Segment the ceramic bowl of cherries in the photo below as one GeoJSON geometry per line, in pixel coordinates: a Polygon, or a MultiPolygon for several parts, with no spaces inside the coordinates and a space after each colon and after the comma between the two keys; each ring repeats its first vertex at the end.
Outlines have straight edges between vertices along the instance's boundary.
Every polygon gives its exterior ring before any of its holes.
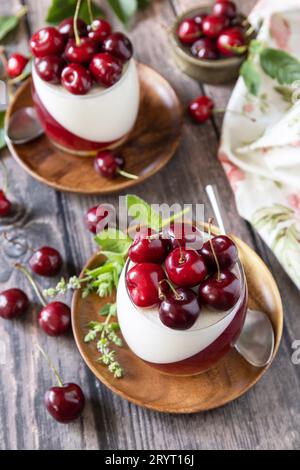
{"type": "Polygon", "coordinates": [[[113,86],[122,76],[123,69],[134,53],[132,44],[127,36],[121,32],[113,32],[110,23],[101,18],[96,19],[88,26],[82,19],[70,17],[64,20],[56,27],[45,27],[34,33],[30,41],[30,47],[34,60],[35,69],[40,78],[46,82],[53,84],[60,84],[70,93],[76,95],[83,95],[89,92],[94,84],[106,88],[113,86]]]}
{"type": "Polygon", "coordinates": [[[247,19],[243,14],[239,12],[235,3],[229,0],[216,0],[213,5],[203,6],[190,10],[178,17],[172,28],[171,41],[175,62],[182,70],[193,78],[207,83],[218,84],[229,82],[235,79],[238,75],[240,67],[245,58],[250,40],[254,37],[254,32],[247,19]]]}

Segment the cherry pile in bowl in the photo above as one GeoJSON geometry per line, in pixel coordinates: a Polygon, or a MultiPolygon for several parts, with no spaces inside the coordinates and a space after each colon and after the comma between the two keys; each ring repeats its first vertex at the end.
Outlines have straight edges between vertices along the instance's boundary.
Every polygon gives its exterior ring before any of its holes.
{"type": "Polygon", "coordinates": [[[216,0],[210,12],[197,14],[192,17],[184,18],[179,24],[176,33],[179,40],[187,49],[192,56],[201,60],[217,60],[223,58],[238,56],[246,53],[248,41],[247,32],[249,24],[243,15],[238,12],[236,5],[233,1],[225,0],[216,0]]]}
{"type": "Polygon", "coordinates": [[[234,307],[241,294],[241,281],[233,269],[238,260],[238,249],[230,237],[223,235],[214,236],[202,244],[203,234],[194,226],[175,223],[169,227],[168,233],[155,234],[150,228],[142,228],[136,235],[128,253],[130,261],[135,264],[126,272],[126,285],[130,296],[134,304],[140,308],[146,308],[158,306],[160,320],[167,327],[178,330],[186,330],[192,327],[200,315],[202,306],[215,311],[227,311],[234,307]],[[199,244],[203,246],[199,250],[190,249],[192,243],[199,244]],[[181,234],[180,238],[175,234],[181,234]]]}
{"type": "Polygon", "coordinates": [[[129,61],[133,54],[132,44],[128,37],[121,32],[113,32],[110,24],[104,19],[95,19],[90,26],[79,18],[74,23],[74,18],[68,18],[61,22],[57,28],[51,26],[45,27],[34,33],[30,41],[30,46],[34,59],[35,70],[41,79],[52,84],[61,84],[71,93],[77,95],[85,95],[95,83],[106,88],[113,86],[121,78],[125,64],[129,61]]]}

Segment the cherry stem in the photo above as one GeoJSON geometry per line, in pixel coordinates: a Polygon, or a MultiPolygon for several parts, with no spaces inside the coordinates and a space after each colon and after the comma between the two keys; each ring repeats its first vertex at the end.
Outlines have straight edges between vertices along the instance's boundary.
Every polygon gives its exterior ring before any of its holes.
{"type": "Polygon", "coordinates": [[[209,224],[208,227],[209,238],[211,250],[213,254],[217,267],[217,281],[221,280],[220,279],[220,276],[221,274],[219,262],[213,245],[211,231],[211,226],[214,220],[213,218],[209,218],[208,223],[209,224]]]}
{"type": "Polygon", "coordinates": [[[36,283],[33,279],[33,278],[28,271],[27,268],[19,263],[16,263],[15,266],[18,269],[25,275],[32,286],[39,300],[43,307],[47,307],[45,306],[47,305],[45,299],[42,294],[36,283]]]}
{"type": "Polygon", "coordinates": [[[3,172],[3,192],[6,194],[8,190],[8,171],[3,159],[2,157],[0,160],[0,161],[3,172]]]}
{"type": "Polygon", "coordinates": [[[37,345],[37,346],[39,350],[45,359],[48,363],[49,367],[51,368],[55,375],[58,383],[59,387],[63,387],[63,382],[57,370],[49,356],[46,354],[42,347],[38,344],[37,345]]]}
{"type": "Polygon", "coordinates": [[[213,114],[223,114],[227,112],[228,112],[232,114],[236,114],[234,115],[245,117],[245,118],[250,120],[250,121],[254,122],[258,121],[254,118],[252,118],[237,111],[231,110],[224,108],[216,108],[213,110],[213,114]]]}
{"type": "Polygon", "coordinates": [[[118,169],[117,173],[126,178],[136,180],[138,179],[138,176],[136,175],[131,174],[123,170],[119,169],[118,169]]]}
{"type": "Polygon", "coordinates": [[[87,0],[88,11],[89,13],[90,22],[92,25],[94,18],[93,19],[92,5],[91,0],[87,0]]]}
{"type": "Polygon", "coordinates": [[[181,298],[177,291],[176,290],[174,286],[169,279],[164,279],[159,282],[159,297],[161,298],[165,298],[165,296],[161,290],[161,287],[160,287],[163,282],[166,282],[169,286],[173,293],[174,294],[175,300],[180,300],[181,298]]]}
{"type": "Polygon", "coordinates": [[[19,19],[26,15],[28,11],[28,7],[27,6],[23,6],[23,7],[19,9],[15,16],[19,19]]]}
{"type": "Polygon", "coordinates": [[[249,37],[250,36],[255,32],[255,28],[251,25],[247,31],[245,32],[245,36],[249,37]]]}
{"type": "Polygon", "coordinates": [[[185,258],[182,251],[182,247],[180,243],[178,241],[180,254],[179,260],[179,264],[183,264],[185,262],[185,258]]]}
{"type": "Polygon", "coordinates": [[[76,44],[77,46],[80,45],[80,37],[79,35],[77,22],[78,22],[79,13],[81,5],[81,0],[77,0],[76,10],[75,10],[73,28],[74,28],[74,32],[76,44]]]}

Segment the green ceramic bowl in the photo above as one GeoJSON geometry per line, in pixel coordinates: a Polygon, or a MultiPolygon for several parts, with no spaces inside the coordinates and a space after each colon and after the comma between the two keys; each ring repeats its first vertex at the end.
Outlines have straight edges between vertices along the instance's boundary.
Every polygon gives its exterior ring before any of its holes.
{"type": "Polygon", "coordinates": [[[170,36],[172,51],[175,62],[182,71],[191,77],[202,82],[210,84],[224,84],[234,81],[238,76],[241,65],[245,59],[245,55],[240,57],[224,58],[217,60],[200,60],[192,56],[187,47],[183,46],[177,36],[177,32],[179,24],[183,19],[191,17],[198,13],[207,13],[211,12],[212,4],[207,4],[187,11],[183,14],[177,17],[177,19],[173,25],[170,36]]]}

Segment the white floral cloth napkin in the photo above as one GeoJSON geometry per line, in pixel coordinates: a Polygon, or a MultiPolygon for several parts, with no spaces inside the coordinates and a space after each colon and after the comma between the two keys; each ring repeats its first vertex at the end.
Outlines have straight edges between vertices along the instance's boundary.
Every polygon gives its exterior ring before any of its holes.
{"type": "MultiPolygon", "coordinates": [[[[257,97],[250,93],[245,85],[244,80],[240,77],[232,95],[225,116],[219,153],[219,157],[235,195],[238,210],[240,215],[252,223],[265,241],[273,250],[284,268],[300,289],[300,100],[287,98],[284,87],[278,87],[278,81],[267,75],[258,62],[257,67],[261,83],[257,97]]],[[[300,60],[300,0],[262,0],[257,3],[248,20],[255,26],[262,23],[258,38],[268,47],[284,50],[300,60]]],[[[288,89],[300,87],[297,83],[288,89]]]]}

